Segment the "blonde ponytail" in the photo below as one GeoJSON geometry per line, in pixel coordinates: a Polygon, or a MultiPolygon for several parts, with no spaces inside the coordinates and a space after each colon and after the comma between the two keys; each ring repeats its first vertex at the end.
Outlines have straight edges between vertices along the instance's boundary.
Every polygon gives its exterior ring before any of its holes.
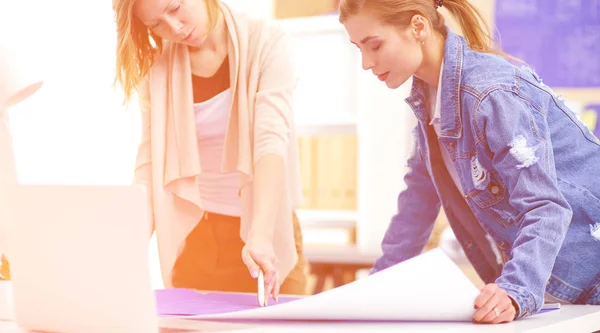
{"type": "Polygon", "coordinates": [[[509,59],[520,60],[503,52],[491,36],[486,21],[478,10],[467,0],[339,0],[339,20],[343,23],[347,18],[360,12],[366,10],[374,14],[387,24],[402,27],[408,26],[413,16],[418,14],[424,16],[432,24],[432,28],[445,36],[446,34],[444,18],[437,9],[440,6],[444,7],[457,21],[470,48],[475,51],[496,54],[509,59]]]}

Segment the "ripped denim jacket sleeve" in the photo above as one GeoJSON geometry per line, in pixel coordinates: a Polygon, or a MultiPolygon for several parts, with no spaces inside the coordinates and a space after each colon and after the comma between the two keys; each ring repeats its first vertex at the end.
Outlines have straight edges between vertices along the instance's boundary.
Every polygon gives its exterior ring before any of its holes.
{"type": "Polygon", "coordinates": [[[517,319],[538,312],[543,304],[546,285],[572,218],[571,208],[558,188],[551,140],[546,115],[542,109],[535,107],[517,91],[497,89],[489,93],[483,98],[475,116],[475,130],[492,154],[494,167],[507,185],[511,205],[517,210],[516,223],[519,231],[512,250],[512,257],[504,266],[501,274],[496,282],[518,304],[517,319]]]}
{"type": "Polygon", "coordinates": [[[397,212],[392,218],[382,242],[383,255],[375,261],[371,274],[375,273],[396,264],[421,254],[429,239],[436,219],[440,210],[440,201],[427,169],[426,163],[419,152],[418,141],[415,135],[414,149],[408,161],[409,170],[404,178],[406,189],[399,194],[397,200],[397,212]]]}

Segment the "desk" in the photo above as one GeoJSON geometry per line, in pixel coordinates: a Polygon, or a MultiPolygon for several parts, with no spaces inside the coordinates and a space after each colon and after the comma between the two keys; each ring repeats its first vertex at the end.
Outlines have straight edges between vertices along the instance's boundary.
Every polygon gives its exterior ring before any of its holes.
{"type": "MultiPolygon", "coordinates": [[[[235,323],[202,321],[166,318],[160,319],[161,333],[200,333],[219,332],[244,333],[259,332],[263,333],[322,332],[333,332],[344,329],[344,333],[359,332],[404,332],[431,333],[445,332],[468,333],[565,333],[588,333],[600,330],[600,306],[574,305],[564,305],[560,310],[542,314],[506,324],[496,325],[484,325],[468,323],[390,323],[354,322],[350,323],[314,322],[285,322],[235,323]]],[[[0,322],[0,333],[24,333],[28,331],[18,329],[14,323],[6,322],[0,322]]]]}
{"type": "MultiPolygon", "coordinates": [[[[264,332],[264,328],[254,324],[235,323],[199,321],[171,318],[161,318],[159,321],[159,333],[211,333],[215,332],[222,333],[253,333],[264,332]]],[[[3,333],[34,333],[34,332],[26,330],[20,328],[13,322],[0,321],[0,332],[3,333]]],[[[35,333],[45,333],[37,331],[35,333]]],[[[130,332],[133,333],[139,333],[137,332],[130,332]]]]}
{"type": "Polygon", "coordinates": [[[380,253],[371,252],[367,252],[354,245],[340,245],[336,246],[316,245],[306,245],[303,250],[305,257],[309,263],[312,274],[316,275],[317,281],[315,287],[312,292],[313,295],[323,291],[326,278],[329,276],[333,277],[334,287],[338,287],[354,280],[357,271],[363,269],[371,269],[375,260],[380,256],[380,253]],[[350,279],[346,278],[349,274],[353,277],[350,279]]]}
{"type": "Polygon", "coordinates": [[[394,332],[437,333],[441,332],[470,333],[576,333],[589,333],[600,330],[600,306],[572,305],[566,305],[559,310],[546,313],[506,324],[496,325],[485,325],[469,323],[359,323],[355,322],[349,323],[271,323],[267,324],[261,323],[265,333],[278,332],[286,333],[297,332],[332,332],[342,329],[344,333],[361,332],[394,332]]]}

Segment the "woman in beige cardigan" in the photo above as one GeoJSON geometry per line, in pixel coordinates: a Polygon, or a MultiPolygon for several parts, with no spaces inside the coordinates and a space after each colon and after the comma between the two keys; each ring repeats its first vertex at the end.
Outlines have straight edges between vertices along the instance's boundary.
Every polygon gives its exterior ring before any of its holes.
{"type": "Polygon", "coordinates": [[[294,210],[302,201],[296,136],[291,106],[295,80],[287,38],[276,25],[236,12],[218,0],[113,0],[118,30],[117,63],[117,80],[123,88],[127,99],[136,91],[141,99],[142,136],[136,163],[136,181],[145,184],[149,191],[152,221],[150,232],[156,231],[162,275],[166,287],[245,292],[257,292],[257,277],[261,269],[265,277],[265,295],[276,299],[279,294],[304,294],[306,289],[305,262],[302,253],[302,236],[294,210]]]}

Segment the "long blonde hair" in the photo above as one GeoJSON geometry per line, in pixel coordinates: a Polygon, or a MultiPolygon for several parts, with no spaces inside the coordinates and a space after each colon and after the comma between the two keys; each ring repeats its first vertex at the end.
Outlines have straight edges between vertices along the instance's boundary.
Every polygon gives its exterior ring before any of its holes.
{"type": "MultiPolygon", "coordinates": [[[[119,83],[122,89],[127,102],[142,80],[149,72],[156,58],[162,51],[163,43],[162,39],[152,32],[137,18],[133,14],[133,7],[136,0],[113,0],[113,8],[117,29],[116,66],[116,70],[114,84],[119,83]]],[[[210,29],[214,28],[218,22],[219,0],[202,0],[206,1],[208,13],[210,29]]]]}
{"type": "Polygon", "coordinates": [[[475,51],[496,54],[513,60],[517,59],[503,52],[490,35],[489,29],[485,20],[479,11],[467,0],[353,0],[339,0],[339,19],[342,24],[349,17],[358,13],[363,10],[368,10],[385,23],[399,27],[405,27],[409,25],[412,17],[417,14],[426,17],[431,24],[433,29],[446,37],[444,18],[437,9],[438,4],[442,4],[457,21],[470,48],[475,51]]]}

